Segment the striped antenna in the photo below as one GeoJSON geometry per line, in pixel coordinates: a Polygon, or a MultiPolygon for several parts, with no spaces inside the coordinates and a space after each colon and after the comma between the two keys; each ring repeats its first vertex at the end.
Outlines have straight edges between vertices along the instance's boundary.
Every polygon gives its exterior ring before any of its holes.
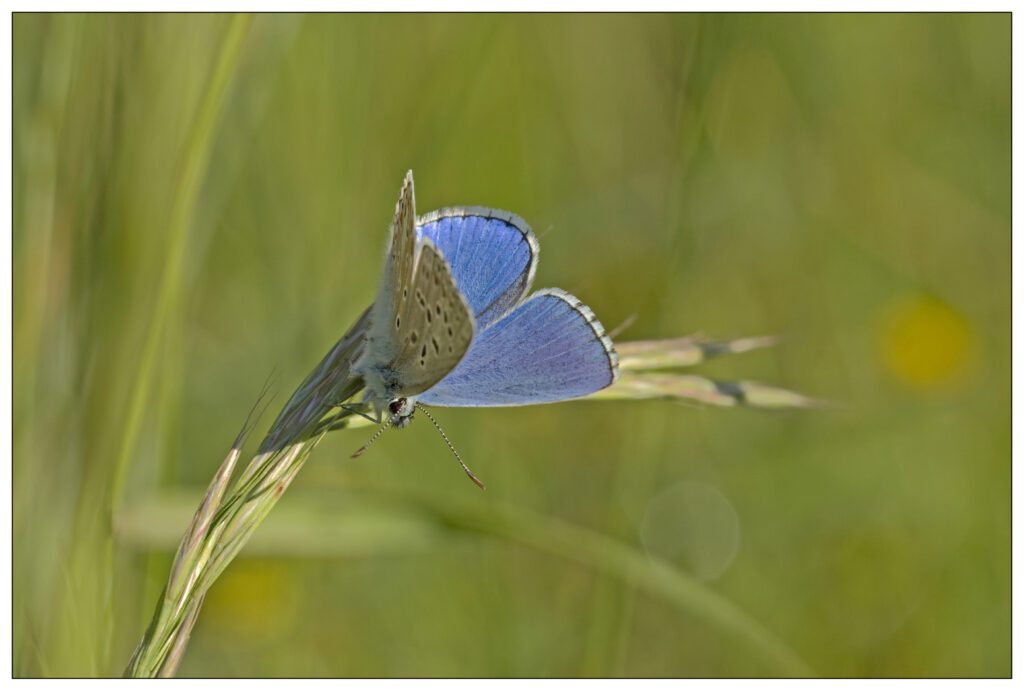
{"type": "Polygon", "coordinates": [[[446,444],[458,461],[460,465],[470,480],[482,490],[486,489],[485,484],[468,468],[455,448],[443,430],[434,418],[423,406],[416,404],[415,407],[422,412],[432,423],[442,437],[446,444]]]}
{"type": "Polygon", "coordinates": [[[360,456],[372,445],[388,426],[390,421],[386,420],[381,426],[362,447],[352,454],[351,458],[355,458],[360,456]]]}

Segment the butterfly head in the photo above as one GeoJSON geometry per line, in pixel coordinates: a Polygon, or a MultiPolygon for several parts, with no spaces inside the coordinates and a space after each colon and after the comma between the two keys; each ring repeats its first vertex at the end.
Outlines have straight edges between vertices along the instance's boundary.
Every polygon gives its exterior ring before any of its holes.
{"type": "Polygon", "coordinates": [[[390,400],[387,405],[388,421],[381,425],[368,442],[355,452],[352,457],[359,457],[389,426],[400,429],[409,425],[416,410],[421,410],[434,426],[469,478],[481,489],[485,489],[484,483],[466,466],[461,457],[435,419],[426,409],[416,403],[415,398],[399,397],[390,400]]]}
{"type": "Polygon", "coordinates": [[[409,425],[416,409],[415,400],[407,397],[401,397],[390,400],[387,407],[390,418],[390,425],[395,428],[402,429],[409,425]]]}

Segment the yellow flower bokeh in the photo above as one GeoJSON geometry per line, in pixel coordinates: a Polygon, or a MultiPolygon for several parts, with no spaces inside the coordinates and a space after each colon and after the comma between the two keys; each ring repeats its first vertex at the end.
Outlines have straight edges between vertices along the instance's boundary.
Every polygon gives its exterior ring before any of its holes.
{"type": "Polygon", "coordinates": [[[879,354],[886,371],[903,385],[921,392],[936,393],[956,388],[964,384],[974,358],[975,336],[969,320],[960,312],[945,302],[933,297],[920,295],[902,295],[887,303],[879,322],[877,331],[879,354]]]}
{"type": "Polygon", "coordinates": [[[256,639],[271,637],[279,632],[290,630],[300,604],[300,592],[289,569],[280,562],[263,559],[249,559],[243,558],[235,561],[224,573],[209,594],[205,603],[206,617],[214,626],[233,635],[256,639]]]}

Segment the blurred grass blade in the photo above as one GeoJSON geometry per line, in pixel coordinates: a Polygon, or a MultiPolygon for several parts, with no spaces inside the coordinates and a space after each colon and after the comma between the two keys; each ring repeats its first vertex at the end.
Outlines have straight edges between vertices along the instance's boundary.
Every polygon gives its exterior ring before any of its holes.
{"type": "Polygon", "coordinates": [[[814,676],[813,670],[786,644],[765,627],[732,603],[665,561],[615,538],[575,525],[554,517],[507,505],[497,506],[492,503],[471,502],[452,495],[441,497],[414,492],[409,496],[443,518],[451,526],[510,540],[559,557],[569,559],[619,579],[666,601],[685,613],[699,617],[715,628],[740,640],[776,674],[789,677],[814,676]]]}
{"type": "Polygon", "coordinates": [[[125,422],[120,449],[115,466],[111,502],[116,509],[120,501],[130,460],[136,449],[156,372],[157,355],[169,322],[178,308],[181,298],[184,257],[188,242],[196,200],[206,172],[212,148],[213,136],[241,50],[253,19],[252,15],[235,14],[231,18],[218,57],[202,97],[186,143],[167,227],[168,247],[151,320],[148,326],[125,422]]]}
{"type": "MultiPolygon", "coordinates": [[[[406,555],[438,547],[441,539],[463,532],[520,544],[557,557],[572,560],[671,604],[684,615],[697,618],[724,635],[741,642],[773,673],[785,676],[810,676],[814,672],[789,646],[735,604],[667,562],[622,541],[547,515],[506,504],[464,498],[462,494],[441,495],[412,491],[395,494],[361,491],[320,510],[310,510],[310,501],[299,501],[273,515],[253,543],[254,553],[277,556],[375,558],[396,554],[406,555]]],[[[161,495],[132,506],[118,523],[120,538],[150,550],[172,545],[173,533],[158,527],[185,521],[194,500],[183,495],[161,495]]]]}

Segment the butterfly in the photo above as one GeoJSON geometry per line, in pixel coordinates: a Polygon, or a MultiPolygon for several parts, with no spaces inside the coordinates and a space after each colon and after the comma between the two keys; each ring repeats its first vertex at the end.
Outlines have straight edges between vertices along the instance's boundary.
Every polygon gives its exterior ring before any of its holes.
{"type": "Polygon", "coordinates": [[[555,402],[584,396],[611,385],[618,377],[618,357],[610,339],[592,311],[571,294],[556,288],[542,289],[528,296],[537,267],[539,245],[530,227],[518,215],[505,211],[480,207],[443,208],[416,219],[413,178],[410,170],[404,180],[391,227],[382,281],[372,308],[363,350],[353,369],[367,387],[364,401],[376,409],[378,422],[385,413],[391,427],[406,427],[421,404],[452,407],[513,406],[555,402]]]}

